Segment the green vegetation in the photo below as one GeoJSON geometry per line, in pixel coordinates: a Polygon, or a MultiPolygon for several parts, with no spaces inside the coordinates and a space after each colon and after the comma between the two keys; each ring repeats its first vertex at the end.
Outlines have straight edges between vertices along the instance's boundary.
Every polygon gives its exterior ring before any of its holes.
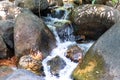
{"type": "Polygon", "coordinates": [[[92,4],[94,4],[96,0],[92,0],[92,4]]]}
{"type": "Polygon", "coordinates": [[[112,0],[113,3],[118,3],[120,1],[118,0],[112,0]]]}

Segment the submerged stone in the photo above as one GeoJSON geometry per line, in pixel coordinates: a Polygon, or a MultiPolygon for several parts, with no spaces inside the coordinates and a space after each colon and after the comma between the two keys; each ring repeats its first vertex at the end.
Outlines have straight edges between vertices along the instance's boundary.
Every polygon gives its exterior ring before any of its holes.
{"type": "Polygon", "coordinates": [[[57,56],[51,60],[50,60],[46,63],[50,66],[50,70],[51,74],[56,75],[54,76],[59,76],[59,74],[60,70],[64,68],[66,64],[63,59],[58,56],[57,56]]]}
{"type": "Polygon", "coordinates": [[[66,57],[70,58],[71,60],[72,61],[81,63],[83,58],[83,52],[81,48],[80,48],[76,45],[71,45],[73,46],[69,46],[66,54],[66,57]]]}

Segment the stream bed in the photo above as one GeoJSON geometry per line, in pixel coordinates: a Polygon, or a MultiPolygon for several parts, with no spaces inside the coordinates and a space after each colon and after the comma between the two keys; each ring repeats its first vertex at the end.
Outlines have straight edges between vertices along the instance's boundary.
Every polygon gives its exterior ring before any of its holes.
{"type": "Polygon", "coordinates": [[[54,34],[55,35],[57,47],[51,51],[50,55],[45,58],[42,63],[44,68],[45,78],[45,80],[72,80],[71,76],[72,72],[76,67],[79,64],[77,63],[76,63],[72,61],[65,56],[67,50],[69,46],[74,45],[76,45],[82,49],[84,53],[83,55],[85,55],[85,53],[91,46],[94,42],[95,41],[89,41],[91,42],[79,44],[75,42],[75,36],[73,34],[73,27],[69,20],[68,21],[68,16],[70,12],[67,9],[66,11],[66,6],[65,6],[57,9],[55,9],[55,11],[54,15],[48,14],[48,16],[47,17],[43,17],[43,19],[45,23],[50,29],[54,34]],[[59,56],[65,63],[65,67],[60,70],[58,70],[58,74],[56,75],[52,74],[50,68],[52,67],[46,63],[48,63],[48,61],[49,61],[56,57],[57,56],[59,56]],[[60,24],[64,23],[68,23],[70,24],[65,26],[66,28],[62,31],[60,32],[62,33],[58,33],[56,25],[55,25],[56,23],[60,24]],[[61,16],[61,11],[65,12],[64,13],[62,16],[58,17],[60,14],[61,16]]]}

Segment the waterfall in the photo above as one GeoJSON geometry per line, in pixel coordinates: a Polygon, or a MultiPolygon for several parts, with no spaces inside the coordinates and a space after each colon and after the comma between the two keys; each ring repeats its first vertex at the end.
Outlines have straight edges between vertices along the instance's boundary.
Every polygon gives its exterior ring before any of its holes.
{"type": "MultiPolygon", "coordinates": [[[[65,57],[65,54],[68,48],[68,46],[76,44],[77,45],[81,47],[81,49],[82,47],[84,51],[87,51],[88,49],[93,43],[85,44],[80,44],[78,45],[74,40],[75,36],[74,38],[74,35],[72,35],[73,31],[72,25],[70,23],[69,27],[65,28],[65,30],[61,33],[65,32],[66,36],[64,36],[68,38],[64,38],[64,40],[62,41],[58,34],[56,26],[54,25],[56,21],[57,22],[69,22],[71,21],[67,20],[68,16],[69,11],[68,13],[66,9],[65,12],[63,16],[62,15],[61,19],[57,18],[54,17],[54,18],[50,15],[46,16],[48,17],[43,17],[43,20],[45,20],[45,24],[47,24],[47,25],[52,32],[54,33],[56,40],[57,47],[51,51],[50,55],[45,58],[42,63],[44,68],[45,78],[45,80],[72,80],[71,76],[70,78],[72,72],[76,67],[78,64],[79,63],[76,63],[65,57]],[[63,59],[66,64],[64,68],[59,71],[59,76],[54,76],[56,75],[51,74],[50,69],[50,67],[47,63],[47,62],[57,56],[58,56],[63,59]]],[[[58,15],[60,11],[59,10],[55,11],[57,12],[58,15]]],[[[63,35],[62,37],[64,37],[63,35]]]]}

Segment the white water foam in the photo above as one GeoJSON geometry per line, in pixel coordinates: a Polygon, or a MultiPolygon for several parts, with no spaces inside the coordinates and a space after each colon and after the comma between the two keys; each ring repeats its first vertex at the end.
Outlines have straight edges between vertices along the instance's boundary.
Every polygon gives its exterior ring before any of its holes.
{"type": "MultiPolygon", "coordinates": [[[[68,46],[78,44],[76,42],[66,41],[62,43],[61,44],[60,39],[56,31],[56,28],[54,26],[48,25],[48,26],[52,31],[54,34],[56,38],[57,42],[56,45],[57,43],[57,47],[54,49],[52,51],[49,56],[48,56],[44,59],[42,63],[43,63],[44,68],[44,72],[46,76],[45,75],[45,80],[72,80],[70,76],[71,76],[72,71],[75,69],[78,64],[79,63],[75,63],[73,62],[69,59],[65,57],[65,54],[68,48],[68,46]],[[47,62],[55,57],[58,56],[60,57],[65,61],[66,65],[64,68],[65,69],[62,69],[59,73],[59,77],[55,76],[50,73],[50,66],[47,65],[47,62]]],[[[93,43],[92,41],[91,43],[85,44],[79,44],[80,48],[81,46],[86,52],[93,43]]]]}
{"type": "MultiPolygon", "coordinates": [[[[78,64],[79,63],[75,63],[70,60],[71,59],[66,58],[66,57],[65,55],[68,48],[68,46],[76,44],[77,46],[77,43],[73,41],[68,41],[70,40],[66,41],[66,40],[63,42],[62,43],[57,33],[56,28],[54,25],[55,22],[62,22],[67,21],[67,22],[70,20],[66,20],[67,16],[68,16],[68,12],[66,12],[64,16],[61,18],[63,19],[53,18],[49,15],[48,16],[43,18],[44,20],[45,18],[45,22],[49,28],[54,34],[57,42],[56,41],[57,47],[54,49],[53,49],[49,56],[48,56],[44,59],[42,63],[44,68],[45,78],[45,80],[72,80],[71,75],[73,70],[75,69],[78,64]],[[60,77],[51,74],[50,70],[50,66],[48,65],[47,64],[48,61],[53,59],[54,57],[58,56],[63,59],[66,64],[66,65],[61,71],[60,69],[59,76],[60,77]]],[[[94,42],[91,42],[87,44],[79,44],[78,46],[82,48],[84,51],[85,53],[93,43],[94,42]]],[[[67,29],[69,30],[67,30],[68,34],[71,34],[71,30],[67,29]]],[[[72,28],[72,25],[71,26],[72,28]]]]}
{"type": "Polygon", "coordinates": [[[52,50],[51,55],[50,55],[45,59],[43,61],[44,70],[45,74],[46,75],[45,80],[72,80],[70,77],[71,73],[77,65],[77,63],[75,63],[65,57],[65,54],[67,50],[67,47],[70,45],[77,44],[74,42],[69,42],[69,41],[64,43],[58,44],[58,47],[52,50]],[[62,58],[66,63],[66,64],[65,68],[60,71],[59,76],[60,77],[57,77],[55,76],[50,73],[50,66],[47,65],[47,61],[51,60],[51,59],[55,57],[58,56],[62,58]]]}

